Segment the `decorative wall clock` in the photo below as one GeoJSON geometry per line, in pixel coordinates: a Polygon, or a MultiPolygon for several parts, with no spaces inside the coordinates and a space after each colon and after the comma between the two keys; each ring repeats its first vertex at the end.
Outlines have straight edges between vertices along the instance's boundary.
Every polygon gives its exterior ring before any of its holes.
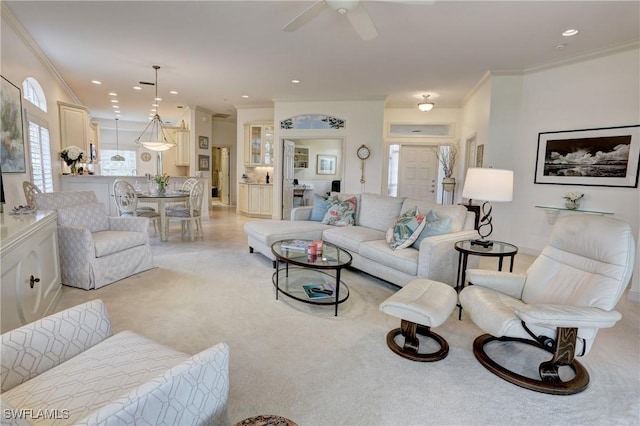
{"type": "Polygon", "coordinates": [[[366,182],[365,175],[365,160],[368,159],[371,153],[369,148],[366,145],[362,144],[357,150],[357,155],[358,157],[361,161],[361,177],[360,181],[362,185],[366,182]]]}
{"type": "Polygon", "coordinates": [[[142,161],[147,162],[151,160],[151,154],[148,152],[145,152],[141,153],[140,157],[142,161]]]}

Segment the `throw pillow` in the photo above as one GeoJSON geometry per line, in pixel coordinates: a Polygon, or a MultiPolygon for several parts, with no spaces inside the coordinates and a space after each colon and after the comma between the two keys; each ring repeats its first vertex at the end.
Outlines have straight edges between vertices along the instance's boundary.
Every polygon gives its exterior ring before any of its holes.
{"type": "Polygon", "coordinates": [[[323,220],[328,209],[329,205],[327,198],[324,197],[318,194],[314,193],[313,196],[313,201],[312,210],[310,218],[311,221],[317,221],[319,222],[323,220]]]}
{"type": "Polygon", "coordinates": [[[386,236],[386,240],[392,250],[402,249],[408,247],[415,241],[422,231],[426,224],[425,217],[417,211],[417,207],[404,212],[391,227],[387,231],[386,236]]]}
{"type": "Polygon", "coordinates": [[[338,197],[332,196],[327,201],[329,205],[328,209],[322,221],[323,224],[327,224],[335,226],[351,226],[355,224],[355,214],[357,201],[355,196],[341,201],[339,201],[338,197]]]}
{"type": "Polygon", "coordinates": [[[427,215],[425,221],[426,225],[418,237],[413,243],[413,247],[419,248],[420,244],[423,239],[431,236],[440,235],[444,234],[451,233],[452,227],[452,217],[446,217],[440,218],[432,209],[427,215]]]}

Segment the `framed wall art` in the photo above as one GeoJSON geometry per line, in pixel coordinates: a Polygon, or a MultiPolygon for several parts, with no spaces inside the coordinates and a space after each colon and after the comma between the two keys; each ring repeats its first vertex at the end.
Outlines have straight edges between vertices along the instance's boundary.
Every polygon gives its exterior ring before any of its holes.
{"type": "Polygon", "coordinates": [[[332,175],[336,174],[336,168],[337,156],[333,155],[317,155],[317,174],[322,175],[332,175]]]}
{"type": "Polygon", "coordinates": [[[209,147],[209,141],[208,137],[204,136],[199,136],[199,148],[202,149],[208,149],[209,147]]]}
{"type": "Polygon", "coordinates": [[[210,157],[207,155],[199,155],[198,158],[198,170],[201,171],[209,171],[210,167],[210,157]]]}
{"type": "Polygon", "coordinates": [[[2,76],[1,81],[0,93],[1,103],[0,107],[1,115],[0,132],[2,136],[0,144],[0,167],[4,173],[22,173],[26,172],[24,132],[23,134],[22,102],[21,89],[2,76]]]}
{"type": "Polygon", "coordinates": [[[481,144],[477,146],[476,151],[476,158],[475,167],[477,168],[481,168],[483,167],[484,149],[484,144],[481,144]]]}
{"type": "Polygon", "coordinates": [[[634,188],[638,186],[638,164],[640,160],[640,125],[547,132],[539,132],[535,175],[534,184],[553,184],[616,187],[627,187],[634,188]]]}

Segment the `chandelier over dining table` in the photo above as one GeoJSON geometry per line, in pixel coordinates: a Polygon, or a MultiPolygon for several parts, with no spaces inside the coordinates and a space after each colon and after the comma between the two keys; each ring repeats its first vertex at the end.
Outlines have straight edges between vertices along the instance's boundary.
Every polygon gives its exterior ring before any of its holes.
{"type": "Polygon", "coordinates": [[[155,93],[154,104],[157,104],[155,115],[141,134],[136,140],[136,143],[152,151],[165,151],[176,146],[176,142],[174,142],[159,115],[158,86],[158,70],[161,67],[157,65],[153,65],[155,72],[155,93]]]}

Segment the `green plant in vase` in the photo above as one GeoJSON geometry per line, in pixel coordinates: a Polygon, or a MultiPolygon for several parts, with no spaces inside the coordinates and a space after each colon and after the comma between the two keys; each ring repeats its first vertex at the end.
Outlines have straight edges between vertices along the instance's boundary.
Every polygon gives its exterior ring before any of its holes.
{"type": "Polygon", "coordinates": [[[165,173],[161,174],[163,175],[157,175],[153,178],[158,187],[158,189],[157,189],[159,193],[165,193],[170,179],[170,176],[165,173]]]}

